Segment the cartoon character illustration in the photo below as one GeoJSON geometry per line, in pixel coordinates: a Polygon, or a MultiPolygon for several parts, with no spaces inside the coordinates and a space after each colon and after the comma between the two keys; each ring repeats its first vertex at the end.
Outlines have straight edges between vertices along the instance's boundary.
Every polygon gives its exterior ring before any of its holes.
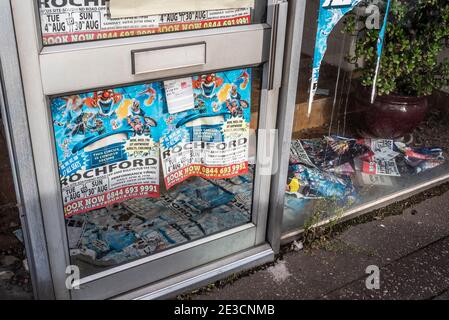
{"type": "Polygon", "coordinates": [[[99,135],[102,135],[106,133],[106,128],[104,124],[103,120],[99,119],[95,119],[95,124],[93,128],[91,130],[99,135]]]}
{"type": "Polygon", "coordinates": [[[117,120],[115,119],[111,121],[111,124],[112,130],[117,130],[121,127],[121,123],[117,120]]]}
{"type": "Polygon", "coordinates": [[[145,91],[139,93],[137,96],[148,96],[148,98],[144,101],[144,105],[147,106],[151,106],[155,100],[157,96],[157,94],[156,90],[153,89],[151,85],[147,85],[147,87],[145,91]]]}
{"type": "Polygon", "coordinates": [[[245,90],[249,82],[250,76],[246,70],[244,70],[240,76],[237,79],[236,83],[239,84],[240,84],[241,89],[245,90]]]}
{"type": "Polygon", "coordinates": [[[151,127],[157,127],[157,123],[153,118],[146,116],[144,117],[144,121],[143,134],[144,134],[151,137],[151,127]]]}
{"type": "Polygon", "coordinates": [[[134,132],[134,136],[139,135],[145,134],[146,135],[151,136],[151,127],[156,127],[157,123],[154,119],[150,117],[145,115],[144,109],[141,109],[139,101],[134,100],[127,118],[127,122],[134,132]]]}
{"type": "Polygon", "coordinates": [[[65,111],[72,110],[74,111],[79,110],[82,108],[83,104],[83,99],[78,95],[74,95],[70,96],[61,98],[62,100],[66,102],[66,103],[59,108],[58,107],[58,111],[60,111],[65,108],[65,111]]]}
{"type": "Polygon", "coordinates": [[[80,135],[84,135],[88,134],[91,129],[95,127],[92,125],[92,121],[95,117],[95,114],[91,113],[86,113],[82,112],[77,118],[73,120],[66,130],[66,134],[70,134],[72,136],[80,135]]]}
{"type": "Polygon", "coordinates": [[[241,100],[241,96],[239,92],[238,93],[238,89],[237,85],[233,84],[230,91],[228,96],[228,100],[241,100]]]}
{"type": "Polygon", "coordinates": [[[105,119],[109,119],[112,125],[113,121],[117,119],[117,115],[114,106],[123,100],[123,96],[121,94],[117,93],[110,89],[111,90],[106,90],[95,92],[93,98],[87,98],[83,101],[88,107],[93,108],[98,108],[98,117],[105,119]]]}
{"type": "Polygon", "coordinates": [[[242,117],[243,115],[243,109],[245,109],[249,107],[249,103],[247,101],[242,99],[241,95],[238,90],[238,86],[234,83],[231,88],[226,101],[225,104],[227,108],[231,113],[233,117],[242,117]]]}
{"type": "Polygon", "coordinates": [[[134,132],[134,136],[138,135],[142,135],[144,130],[144,126],[139,116],[135,116],[133,117],[129,117],[128,120],[129,125],[133,128],[134,132]]]}
{"type": "Polygon", "coordinates": [[[201,96],[207,99],[211,99],[216,98],[215,89],[219,87],[224,83],[224,79],[223,79],[219,77],[215,74],[206,74],[208,75],[204,75],[200,76],[193,80],[193,88],[195,89],[199,89],[203,90],[201,96]]]}
{"type": "Polygon", "coordinates": [[[195,110],[200,111],[198,112],[203,113],[207,112],[207,109],[205,101],[202,99],[201,99],[200,95],[196,94],[194,94],[195,108],[195,110]]]}
{"type": "Polygon", "coordinates": [[[70,141],[66,138],[65,138],[62,143],[59,144],[60,147],[63,152],[63,155],[65,159],[69,157],[71,152],[70,151],[70,141]]]}
{"type": "Polygon", "coordinates": [[[62,120],[60,121],[54,120],[53,123],[60,127],[73,128],[76,123],[77,119],[83,114],[83,107],[84,103],[82,98],[78,95],[71,96],[65,97],[61,99],[66,103],[58,108],[58,111],[65,110],[62,114],[62,120]]]}
{"type": "Polygon", "coordinates": [[[243,114],[243,110],[240,108],[237,100],[233,99],[234,100],[227,100],[225,103],[227,108],[230,112],[233,117],[235,117],[243,114]]]}
{"type": "Polygon", "coordinates": [[[134,98],[128,114],[128,117],[132,117],[137,116],[145,117],[145,111],[142,109],[139,101],[135,99],[134,98]]]}
{"type": "Polygon", "coordinates": [[[54,120],[53,119],[53,123],[57,126],[61,127],[65,127],[66,125],[66,124],[60,121],[54,120]]]}
{"type": "Polygon", "coordinates": [[[171,115],[170,115],[166,118],[165,123],[168,125],[172,124],[175,119],[175,117],[171,115]]]}

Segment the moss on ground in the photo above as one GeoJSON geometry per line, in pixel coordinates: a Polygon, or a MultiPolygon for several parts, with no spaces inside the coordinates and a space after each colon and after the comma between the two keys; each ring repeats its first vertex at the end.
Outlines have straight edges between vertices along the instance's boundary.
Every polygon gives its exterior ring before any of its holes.
{"type": "MultiPolygon", "coordinates": [[[[350,248],[340,243],[333,241],[340,234],[344,232],[353,226],[375,221],[383,220],[387,217],[402,215],[404,211],[428,199],[442,195],[449,191],[449,182],[422,192],[409,198],[389,205],[346,221],[340,222],[338,216],[327,225],[317,227],[313,227],[313,223],[310,222],[300,240],[303,241],[304,249],[308,251],[318,249],[330,250],[334,251],[343,249],[358,250],[357,248],[350,248]]],[[[203,295],[218,289],[221,289],[228,285],[231,285],[238,280],[269,268],[277,264],[278,262],[283,260],[285,255],[295,250],[295,246],[289,244],[282,247],[274,262],[269,263],[252,269],[233,274],[222,280],[217,281],[207,286],[200,288],[189,293],[177,296],[177,300],[190,300],[199,295],[203,295]]],[[[312,217],[311,221],[318,222],[312,217]]],[[[364,252],[369,255],[373,253],[364,252]]]]}

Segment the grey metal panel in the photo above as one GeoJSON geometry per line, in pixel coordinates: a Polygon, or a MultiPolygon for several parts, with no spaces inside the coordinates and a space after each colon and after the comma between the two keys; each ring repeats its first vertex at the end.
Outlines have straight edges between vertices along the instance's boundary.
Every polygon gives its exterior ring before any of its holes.
{"type": "MultiPolygon", "coordinates": [[[[267,239],[267,226],[270,194],[271,174],[266,172],[271,172],[272,159],[266,158],[266,155],[270,153],[268,132],[275,127],[277,110],[278,90],[263,90],[261,94],[261,112],[259,116],[259,129],[257,143],[257,151],[256,174],[254,182],[253,221],[259,227],[257,232],[256,245],[264,243],[267,239]]],[[[265,67],[263,79],[267,77],[268,70],[265,67]]]]}
{"type": "Polygon", "coordinates": [[[17,54],[17,50],[10,4],[10,0],[0,0],[0,85],[0,101],[10,157],[12,164],[16,193],[24,236],[26,250],[32,281],[35,298],[40,299],[54,299],[54,292],[46,241],[35,170],[27,115],[17,54]]]}
{"type": "MultiPolygon", "coordinates": [[[[256,144],[257,142],[256,164],[254,181],[253,196],[252,219],[253,223],[258,227],[256,235],[255,245],[259,245],[266,241],[266,228],[268,209],[267,191],[269,191],[269,184],[268,187],[260,168],[260,161],[264,154],[262,149],[266,144],[266,139],[260,134],[260,130],[265,130],[270,128],[270,124],[266,122],[263,116],[267,113],[270,103],[269,99],[271,95],[267,88],[267,84],[269,77],[269,72],[268,63],[263,66],[261,77],[261,82],[264,87],[262,88],[261,92],[259,110],[259,115],[257,139],[256,144]]],[[[273,20],[274,8],[272,0],[268,0],[267,8],[267,23],[272,25],[273,20]]],[[[272,31],[270,31],[268,42],[271,43],[272,31]]],[[[271,54],[267,51],[269,55],[267,59],[271,59],[271,54]]],[[[266,50],[270,49],[269,46],[266,50]]]]}
{"type": "Polygon", "coordinates": [[[111,274],[87,283],[82,283],[86,280],[83,278],[79,290],[73,290],[72,295],[73,299],[107,299],[143,286],[200,266],[255,246],[254,243],[256,228],[250,224],[223,233],[227,236],[218,235],[206,238],[168,251],[170,255],[165,252],[166,257],[142,264],[138,261],[139,264],[133,267],[129,267],[130,264],[121,267],[122,271],[111,274]]]}
{"type": "Polygon", "coordinates": [[[283,56],[284,52],[285,38],[285,34],[287,21],[288,9],[288,2],[282,0],[274,5],[273,26],[271,41],[271,49],[269,65],[270,74],[267,85],[269,90],[277,89],[281,88],[282,76],[283,56]]]}
{"type": "MultiPolygon", "coordinates": [[[[42,89],[40,67],[38,59],[41,41],[36,18],[36,11],[37,1],[29,0],[11,0],[11,4],[17,41],[23,86],[26,104],[26,111],[28,116],[34,162],[37,169],[36,173],[40,196],[43,220],[51,269],[54,290],[56,299],[69,299],[70,295],[65,285],[66,276],[65,272],[66,268],[70,263],[65,225],[56,157],[53,138],[52,127],[47,100],[42,89]]],[[[23,151],[23,145],[19,148],[23,151]]]]}
{"type": "MultiPolygon", "coordinates": [[[[273,152],[275,149],[271,139],[270,133],[276,128],[280,84],[278,80],[282,78],[282,71],[285,41],[285,30],[287,22],[287,3],[275,1],[267,6],[267,14],[270,24],[274,26],[271,32],[271,44],[270,48],[269,61],[265,66],[262,77],[262,84],[263,84],[260,101],[259,120],[259,128],[257,144],[257,161],[254,194],[254,201],[255,205],[253,209],[254,214],[253,221],[258,226],[267,226],[272,171],[275,170],[273,160],[273,152]]],[[[267,237],[266,228],[259,228],[257,234],[256,245],[264,243],[267,237]]]]}
{"type": "Polygon", "coordinates": [[[182,45],[168,47],[145,49],[131,52],[132,64],[132,74],[139,74],[170,70],[171,69],[177,69],[200,66],[206,64],[206,42],[197,43],[198,44],[182,45]]]}
{"type": "Polygon", "coordinates": [[[275,257],[272,249],[267,243],[266,244],[241,252],[192,270],[190,270],[179,275],[140,289],[112,298],[115,300],[150,300],[168,298],[175,298],[176,295],[190,291],[228,276],[237,272],[250,269],[257,266],[274,261],[275,257]]]}
{"type": "Polygon", "coordinates": [[[181,73],[186,74],[202,73],[210,70],[225,69],[230,69],[240,66],[255,65],[266,62],[271,28],[267,25],[247,25],[249,26],[234,27],[212,30],[200,30],[195,32],[195,36],[186,37],[181,34],[155,35],[133,38],[106,40],[101,42],[102,46],[97,43],[72,44],[44,48],[41,53],[40,60],[44,92],[47,95],[55,95],[70,92],[130,83],[138,81],[145,81],[177,76],[181,73]],[[207,49],[205,64],[182,68],[177,68],[141,74],[133,74],[131,52],[140,50],[157,49],[162,47],[187,46],[199,43],[205,41],[207,49]],[[228,46],[232,42],[232,47],[228,46]]]}
{"type": "Polygon", "coordinates": [[[289,18],[287,29],[286,51],[284,61],[283,81],[280,94],[278,118],[277,122],[279,146],[279,151],[277,155],[278,165],[278,172],[273,176],[272,183],[272,188],[270,200],[270,212],[268,224],[268,239],[275,252],[279,252],[284,208],[285,186],[287,179],[290,148],[296,99],[300,60],[306,0],[289,0],[289,18]]]}

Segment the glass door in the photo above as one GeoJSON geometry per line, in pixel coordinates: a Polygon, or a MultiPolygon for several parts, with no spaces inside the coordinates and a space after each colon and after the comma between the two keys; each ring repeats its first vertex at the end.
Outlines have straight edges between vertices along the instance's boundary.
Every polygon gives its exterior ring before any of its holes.
{"type": "Polygon", "coordinates": [[[265,243],[270,176],[263,173],[259,158],[264,164],[272,162],[266,154],[267,135],[259,133],[274,129],[276,109],[281,74],[287,2],[265,1],[208,1],[205,10],[190,11],[189,1],[183,2],[183,12],[156,4],[149,7],[143,1],[142,16],[124,9],[122,1],[56,1],[12,0],[12,4],[38,180],[56,294],[58,298],[86,299],[110,298],[265,243]],[[67,273],[80,277],[79,288],[67,287],[67,273]]]}

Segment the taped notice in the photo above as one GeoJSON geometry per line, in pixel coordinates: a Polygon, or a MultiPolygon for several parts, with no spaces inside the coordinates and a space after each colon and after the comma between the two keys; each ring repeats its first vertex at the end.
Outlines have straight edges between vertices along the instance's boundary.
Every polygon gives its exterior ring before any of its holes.
{"type": "Polygon", "coordinates": [[[39,8],[43,41],[43,45],[49,45],[80,42],[107,39],[129,37],[171,32],[176,32],[239,25],[249,24],[251,19],[251,8],[220,10],[203,10],[192,12],[182,11],[178,8],[177,12],[154,15],[136,17],[132,18],[112,19],[108,10],[109,0],[94,0],[90,1],[84,0],[65,1],[49,0],[47,1],[39,1],[39,8]]]}
{"type": "Polygon", "coordinates": [[[114,18],[137,17],[145,15],[156,15],[166,13],[173,13],[183,11],[221,10],[226,9],[249,8],[254,8],[254,0],[173,0],[169,1],[165,0],[110,0],[110,8],[111,16],[114,18]]]}
{"type": "Polygon", "coordinates": [[[244,69],[204,75],[194,78],[193,83],[195,102],[195,109],[172,115],[168,114],[166,119],[170,124],[167,130],[161,136],[161,157],[166,187],[169,189],[174,186],[193,176],[198,176],[210,179],[220,179],[238,176],[248,173],[248,166],[251,90],[251,69],[244,69]]]}
{"type": "Polygon", "coordinates": [[[159,152],[157,126],[158,113],[160,109],[159,104],[162,88],[159,83],[106,90],[52,99],[51,107],[59,170],[65,216],[67,217],[87,212],[129,199],[143,197],[159,197],[159,152]]]}
{"type": "Polygon", "coordinates": [[[168,108],[169,113],[173,114],[189,110],[194,109],[194,97],[192,79],[191,77],[179,79],[166,81],[164,82],[166,97],[168,108]]]}

